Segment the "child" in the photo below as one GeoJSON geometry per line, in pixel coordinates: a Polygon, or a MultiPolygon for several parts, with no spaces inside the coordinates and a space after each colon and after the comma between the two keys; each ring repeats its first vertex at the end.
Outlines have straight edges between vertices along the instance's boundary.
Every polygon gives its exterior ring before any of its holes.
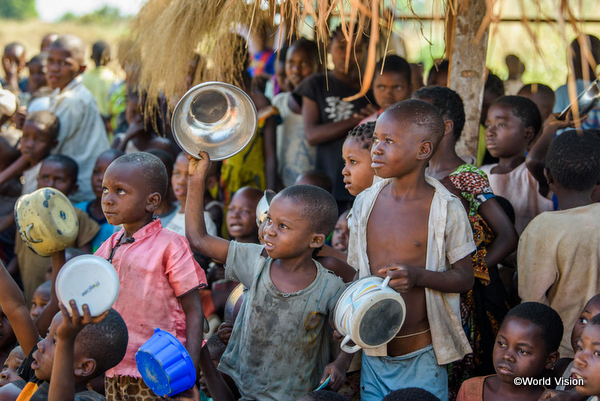
{"type": "Polygon", "coordinates": [[[600,342],[600,315],[596,315],[590,321],[583,331],[577,345],[577,351],[574,361],[574,366],[572,370],[574,378],[583,380],[583,385],[577,385],[576,389],[578,393],[587,396],[595,396],[597,398],[600,394],[600,364],[598,361],[598,345],[600,342]]]}
{"type": "MultiPolygon", "coordinates": [[[[302,114],[302,100],[300,96],[294,96],[290,90],[274,97],[272,103],[278,110],[283,122],[277,128],[277,158],[278,174],[284,187],[292,186],[298,175],[315,168],[316,148],[309,144],[304,133],[304,124],[302,114]]],[[[299,86],[304,79],[317,71],[319,60],[318,48],[315,42],[303,38],[296,42],[288,49],[285,64],[285,73],[291,90],[299,86]]]]}
{"type": "Polygon", "coordinates": [[[294,93],[302,97],[302,112],[307,140],[309,144],[316,147],[316,157],[315,168],[323,171],[330,177],[334,184],[332,193],[341,206],[345,206],[352,201],[352,196],[345,190],[340,173],[344,167],[340,158],[341,151],[347,132],[358,124],[364,118],[372,114],[377,110],[371,103],[372,93],[348,103],[344,98],[355,95],[361,88],[359,72],[364,58],[365,45],[363,41],[357,42],[357,34],[353,34],[350,45],[346,41],[342,28],[338,26],[332,35],[329,49],[335,70],[324,73],[314,74],[295,89],[294,93]],[[346,53],[348,44],[352,50],[351,60],[346,70],[346,53]]]}
{"type": "Polygon", "coordinates": [[[42,39],[40,46],[40,52],[47,52],[50,46],[58,37],[59,36],[55,33],[47,33],[42,39]]]}
{"type": "MultiPolygon", "coordinates": [[[[49,187],[55,188],[67,196],[74,194],[77,189],[78,166],[73,159],[63,155],[52,155],[45,158],[42,162],[38,177],[38,188],[49,187]]],[[[26,300],[30,303],[36,288],[45,281],[45,276],[48,259],[40,256],[27,247],[21,237],[17,233],[15,248],[26,300]]],[[[83,250],[87,253],[91,253],[91,241],[99,231],[99,226],[82,210],[75,208],[79,226],[79,232],[74,246],[83,250]]]]}
{"type": "MultiPolygon", "coordinates": [[[[166,194],[157,208],[154,213],[155,216],[161,219],[161,223],[164,228],[177,213],[177,207],[173,193],[169,179],[166,194]]],[[[167,171],[167,177],[171,177],[173,173],[173,168],[176,155],[172,155],[168,152],[158,149],[150,149],[146,152],[158,157],[161,160],[167,171]]]]}
{"type": "Polygon", "coordinates": [[[349,355],[342,352],[337,360],[328,365],[330,355],[327,322],[337,299],[345,288],[344,283],[312,259],[313,252],[322,246],[328,233],[332,230],[337,218],[336,202],[325,190],[312,186],[292,186],[279,193],[271,202],[264,234],[265,245],[245,244],[213,237],[207,234],[204,225],[203,205],[204,183],[210,160],[207,152],[200,152],[201,160],[190,159],[190,177],[186,216],[186,234],[194,250],[219,261],[226,261],[226,278],[241,281],[248,290],[242,309],[235,324],[226,350],[218,369],[232,378],[244,399],[294,400],[315,388],[331,374],[331,388],[337,388],[344,381],[344,375],[350,360],[349,355]]]}
{"type": "Polygon", "coordinates": [[[485,135],[485,123],[490,105],[498,98],[505,95],[503,81],[497,76],[488,71],[488,74],[485,85],[480,118],[478,148],[476,158],[476,165],[479,166],[486,164],[497,163],[497,158],[491,156],[489,152],[486,148],[485,135]]]}
{"type": "Polygon", "coordinates": [[[4,363],[2,370],[0,374],[0,387],[4,386],[15,381],[20,380],[20,378],[17,372],[25,358],[25,356],[20,346],[16,346],[10,353],[8,357],[4,363]]]}
{"type": "Polygon", "coordinates": [[[101,154],[95,164],[91,179],[93,188],[96,198],[95,200],[82,202],[75,204],[74,206],[84,211],[100,226],[100,230],[92,240],[92,252],[95,252],[102,244],[106,240],[114,233],[115,227],[108,223],[102,211],[101,201],[102,193],[102,183],[105,172],[109,165],[117,158],[125,154],[121,151],[116,149],[110,149],[101,154]]]}
{"type": "Polygon", "coordinates": [[[543,375],[545,369],[552,369],[560,356],[558,349],[563,333],[563,324],[558,313],[546,305],[535,302],[527,302],[517,306],[508,312],[497,334],[493,357],[496,374],[489,376],[473,378],[464,382],[458,395],[457,401],[521,400],[528,401],[536,401],[544,391],[544,387],[540,385],[519,385],[518,379],[540,379],[543,375]]]}
{"type": "Polygon", "coordinates": [[[383,178],[358,196],[349,215],[350,231],[348,263],[359,270],[360,278],[370,275],[391,276],[390,286],[402,294],[407,307],[406,319],[397,337],[388,344],[376,349],[364,350],[361,373],[361,399],[365,401],[380,400],[391,391],[406,387],[423,387],[444,401],[448,398],[447,375],[444,365],[462,359],[471,350],[460,321],[459,293],[467,291],[473,286],[473,271],[470,254],[475,250],[471,228],[463,206],[437,181],[425,175],[426,166],[444,134],[444,122],[434,106],[419,100],[406,100],[390,107],[378,118],[373,137],[372,166],[379,177],[383,178]]]}
{"type": "Polygon", "coordinates": [[[376,121],[377,117],[386,109],[396,103],[408,99],[412,92],[411,76],[412,74],[410,65],[404,58],[394,55],[389,55],[378,62],[375,68],[375,74],[372,85],[373,96],[377,104],[380,108],[377,112],[362,120],[361,124],[372,121],[376,121]]]}
{"type": "Polygon", "coordinates": [[[313,185],[323,189],[328,192],[332,194],[333,187],[333,183],[329,175],[322,171],[316,170],[312,170],[307,172],[300,174],[295,181],[294,185],[313,185]]]}
{"type": "Polygon", "coordinates": [[[139,92],[135,90],[129,90],[127,97],[127,104],[125,112],[127,123],[129,124],[126,133],[116,134],[112,144],[112,148],[121,150],[127,154],[136,152],[145,151],[149,149],[157,149],[172,153],[173,149],[173,144],[166,138],[159,137],[152,129],[151,122],[144,118],[143,109],[144,111],[145,96],[141,96],[139,92]]]}
{"type": "Polygon", "coordinates": [[[349,132],[342,148],[342,156],[344,163],[344,167],[342,170],[343,180],[346,189],[351,195],[356,196],[373,184],[373,180],[375,176],[375,172],[371,166],[371,147],[373,143],[373,133],[375,126],[375,120],[358,125],[349,132]]]}
{"type": "Polygon", "coordinates": [[[343,252],[347,252],[348,248],[349,232],[347,215],[348,217],[348,211],[344,211],[340,216],[335,226],[331,241],[333,248],[334,248],[343,252]]]}
{"type": "Polygon", "coordinates": [[[110,148],[108,141],[105,127],[93,96],[82,84],[82,79],[80,75],[86,68],[84,57],[85,53],[85,45],[79,37],[72,35],[61,35],[51,45],[48,52],[48,81],[50,88],[54,90],[50,100],[49,111],[53,112],[60,119],[60,129],[58,144],[53,153],[66,155],[74,159],[79,166],[79,173],[77,178],[78,190],[71,198],[76,202],[95,199],[93,192],[90,179],[95,162],[101,153],[110,148]]]}
{"type": "Polygon", "coordinates": [[[549,86],[539,83],[537,83],[524,85],[516,95],[521,96],[531,99],[537,105],[541,115],[543,124],[552,113],[555,101],[555,93],[549,86]]]}
{"type": "MultiPolygon", "coordinates": [[[[222,356],[226,348],[226,344],[221,341],[216,333],[207,340],[205,345],[208,349],[213,363],[215,367],[218,367],[222,356]]],[[[203,372],[201,371],[199,374],[200,391],[204,393],[205,396],[208,400],[212,400],[203,372]]]]}
{"type": "MultiPolygon", "coordinates": [[[[600,262],[600,225],[597,217],[600,210],[600,204],[591,202],[591,192],[600,180],[600,136],[585,130],[581,132],[570,130],[564,132],[552,141],[547,155],[545,172],[550,188],[557,195],[559,210],[543,213],[532,220],[521,236],[518,249],[518,275],[519,295],[523,301],[534,301],[548,304],[560,314],[567,328],[574,326],[581,310],[589,299],[600,292],[600,273],[597,267],[600,262]]],[[[573,356],[569,334],[567,332],[562,340],[560,351],[563,357],[573,356]]]]}
{"type": "Polygon", "coordinates": [[[487,174],[494,193],[509,200],[515,210],[516,220],[515,227],[519,236],[531,220],[537,215],[545,211],[553,210],[552,200],[546,198],[547,188],[542,188],[527,167],[525,161],[528,147],[540,131],[541,125],[541,115],[534,102],[526,98],[518,96],[503,96],[496,100],[490,107],[486,121],[486,129],[485,138],[486,146],[492,156],[499,158],[499,162],[495,164],[485,165],[480,168],[487,174]]]}
{"type": "Polygon", "coordinates": [[[56,115],[47,111],[39,111],[28,115],[23,128],[23,134],[21,140],[21,153],[25,159],[29,161],[30,168],[23,172],[23,184],[22,194],[28,194],[38,189],[37,182],[42,160],[48,156],[52,149],[56,147],[60,128],[60,122],[56,115]]]}
{"type": "Polygon", "coordinates": [[[436,60],[430,69],[428,73],[427,82],[427,86],[440,86],[444,87],[447,86],[448,80],[449,64],[449,60],[436,60]]]}
{"type": "Polygon", "coordinates": [[[483,375],[494,372],[491,357],[498,328],[498,322],[502,321],[508,309],[506,305],[507,295],[499,276],[497,265],[516,250],[518,238],[513,224],[495,198],[485,173],[471,164],[467,164],[456,154],[455,146],[461,135],[466,120],[462,100],[458,94],[449,88],[437,86],[422,88],[413,94],[413,98],[425,101],[435,106],[441,114],[445,124],[445,133],[429,163],[427,174],[441,182],[450,192],[454,193],[463,201],[472,227],[477,250],[472,259],[476,280],[473,290],[461,295],[461,305],[462,319],[467,330],[471,346],[474,351],[474,358],[469,358],[452,367],[450,377],[450,389],[455,395],[464,380],[474,374],[474,368],[483,375]]]}
{"type": "MultiPolygon", "coordinates": [[[[258,204],[264,194],[256,188],[247,187],[243,187],[235,193],[231,200],[226,216],[227,227],[230,237],[234,240],[241,243],[252,243],[259,244],[258,231],[258,227],[256,223],[256,212],[258,204]]],[[[215,235],[209,231],[209,235],[215,235]]]]}
{"type": "MultiPolygon", "coordinates": [[[[9,318],[14,326],[16,335],[23,352],[27,356],[19,369],[19,376],[23,379],[4,386],[0,390],[1,397],[7,394],[21,393],[19,400],[61,400],[72,399],[80,401],[98,401],[103,399],[100,395],[86,388],[87,383],[118,363],[125,353],[127,342],[127,330],[122,318],[113,310],[93,320],[94,324],[80,325],[74,333],[63,320],[63,314],[57,313],[52,320],[45,338],[41,339],[29,313],[19,288],[0,264],[0,304],[7,312],[9,318]],[[56,397],[57,386],[62,392],[62,396],[56,397]],[[76,334],[81,330],[81,335],[76,334]]],[[[84,306],[86,324],[92,322],[87,305],[84,306]]],[[[47,308],[40,318],[45,319],[53,310],[47,308]]],[[[73,301],[70,306],[76,306],[73,301]]],[[[58,272],[58,266],[54,272],[58,272]]]]}
{"type": "Polygon", "coordinates": [[[19,43],[14,42],[6,45],[2,58],[2,63],[5,74],[5,77],[0,83],[4,88],[9,90],[16,94],[20,92],[25,92],[27,88],[27,78],[21,78],[19,77],[26,64],[25,48],[19,43]]]}
{"type": "Polygon", "coordinates": [[[27,90],[29,99],[26,106],[27,113],[32,113],[37,111],[46,110],[49,106],[49,102],[51,91],[48,85],[46,76],[47,72],[47,53],[40,53],[32,58],[27,64],[29,72],[28,85],[27,90]]]}
{"type": "MultiPolygon", "coordinates": [[[[172,169],[171,182],[171,186],[174,194],[179,203],[175,214],[165,226],[165,228],[183,236],[185,235],[185,216],[184,218],[187,194],[188,170],[188,165],[189,163],[185,153],[180,152],[176,159],[172,169]]],[[[206,229],[212,235],[217,235],[217,229],[215,224],[211,218],[209,212],[205,211],[205,221],[207,226],[206,229]]]]}
{"type": "Polygon", "coordinates": [[[168,179],[166,170],[160,159],[146,152],[140,152],[122,156],[113,161],[105,173],[103,183],[102,208],[109,224],[122,225],[123,229],[111,236],[98,250],[95,254],[111,262],[120,276],[120,292],[114,307],[123,317],[129,330],[129,341],[126,354],[121,363],[106,373],[106,393],[108,401],[137,396],[149,391],[137,369],[134,354],[152,335],[156,326],[175,335],[186,347],[197,370],[202,336],[203,313],[198,289],[206,284],[204,272],[194,260],[188,244],[184,237],[162,227],[160,220],[153,220],[154,212],[166,192],[168,179]]]}
{"type": "Polygon", "coordinates": [[[82,76],[83,85],[89,90],[97,101],[98,109],[102,117],[106,122],[110,121],[109,90],[117,78],[116,76],[107,66],[111,59],[110,50],[110,46],[105,41],[98,41],[93,44],[91,58],[94,62],[95,66],[93,70],[85,72],[82,76]]]}
{"type": "Polygon", "coordinates": [[[30,315],[32,320],[35,321],[40,315],[46,306],[50,302],[51,292],[51,281],[47,281],[38,286],[33,295],[31,302],[30,315]]]}

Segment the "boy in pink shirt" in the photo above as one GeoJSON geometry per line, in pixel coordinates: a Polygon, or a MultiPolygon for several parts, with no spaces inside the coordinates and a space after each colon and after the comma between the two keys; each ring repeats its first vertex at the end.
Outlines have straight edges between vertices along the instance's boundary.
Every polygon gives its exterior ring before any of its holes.
{"type": "Polygon", "coordinates": [[[154,329],[158,327],[176,336],[185,346],[191,356],[197,372],[202,338],[203,313],[198,289],[206,285],[205,273],[195,261],[187,241],[184,237],[162,227],[160,220],[153,220],[153,214],[167,190],[167,172],[162,162],[155,156],[143,151],[122,156],[113,161],[107,169],[103,181],[102,209],[109,224],[123,226],[122,230],[112,235],[98,250],[95,254],[110,261],[119,274],[121,286],[119,296],[114,306],[126,322],[129,333],[129,341],[126,354],[121,363],[106,373],[106,397],[108,401],[148,396],[153,394],[144,383],[137,368],[134,356],[140,346],[152,336],[154,329]]]}

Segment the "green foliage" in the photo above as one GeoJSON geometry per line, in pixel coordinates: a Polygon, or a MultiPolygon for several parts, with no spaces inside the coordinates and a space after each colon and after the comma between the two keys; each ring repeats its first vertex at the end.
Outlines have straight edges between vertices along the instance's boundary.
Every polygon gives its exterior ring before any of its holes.
{"type": "Polygon", "coordinates": [[[61,22],[75,21],[85,25],[96,24],[107,25],[128,20],[129,16],[123,16],[118,8],[106,5],[92,12],[79,17],[70,12],[65,13],[58,21],[61,22]]]}
{"type": "Polygon", "coordinates": [[[31,18],[37,17],[37,13],[35,5],[35,0],[0,0],[0,18],[21,20],[31,18]]]}

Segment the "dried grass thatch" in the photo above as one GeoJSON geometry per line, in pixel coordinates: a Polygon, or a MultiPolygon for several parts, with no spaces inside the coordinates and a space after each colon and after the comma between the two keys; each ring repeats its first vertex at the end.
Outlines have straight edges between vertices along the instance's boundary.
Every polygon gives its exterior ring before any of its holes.
{"type": "MultiPolygon", "coordinates": [[[[140,84],[148,90],[149,108],[157,107],[154,100],[163,93],[171,107],[186,90],[185,84],[190,62],[196,54],[200,54],[201,62],[194,77],[195,84],[209,79],[239,84],[240,60],[233,55],[238,45],[231,37],[230,33],[267,28],[276,41],[281,43],[296,34],[310,30],[325,56],[332,18],[340,22],[345,36],[349,38],[356,32],[367,32],[370,44],[363,76],[363,89],[357,96],[366,92],[371,83],[377,56],[376,49],[378,44],[385,51],[395,20],[405,18],[418,19],[413,10],[411,0],[320,0],[312,1],[290,0],[149,0],[133,21],[127,58],[129,62],[141,60],[142,68],[140,84]],[[280,26],[286,26],[275,33],[275,18],[280,20],[280,26]],[[399,9],[405,10],[404,15],[397,15],[399,9]]],[[[581,38],[583,33],[578,20],[588,1],[594,2],[598,0],[581,0],[577,2],[565,0],[481,0],[486,2],[487,11],[480,26],[477,38],[483,37],[483,33],[492,25],[490,35],[494,35],[494,23],[500,21],[503,3],[510,1],[516,2],[523,16],[522,21],[533,43],[537,43],[536,32],[531,26],[552,18],[566,48],[569,41],[565,34],[567,25],[581,38]]],[[[445,22],[446,27],[454,26],[448,22],[464,7],[469,7],[469,2],[478,0],[433,0],[433,17],[445,22]]],[[[582,42],[583,55],[591,65],[593,61],[587,44],[582,42]]],[[[348,45],[348,62],[354,62],[348,45]]]]}

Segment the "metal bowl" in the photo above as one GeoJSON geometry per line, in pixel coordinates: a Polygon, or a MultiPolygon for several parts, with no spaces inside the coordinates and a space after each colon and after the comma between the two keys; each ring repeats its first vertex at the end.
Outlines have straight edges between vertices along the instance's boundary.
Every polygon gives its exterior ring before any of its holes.
{"type": "Polygon", "coordinates": [[[212,160],[217,161],[229,158],[240,152],[243,148],[249,144],[255,135],[258,121],[256,108],[250,97],[242,90],[234,85],[218,82],[208,82],[196,86],[189,90],[181,99],[176,106],[172,118],[172,127],[175,139],[182,150],[197,159],[200,150],[206,151],[212,160]]]}
{"type": "MultiPolygon", "coordinates": [[[[586,114],[592,110],[598,103],[600,99],[600,88],[598,84],[598,79],[596,79],[579,95],[577,99],[578,109],[579,115],[582,116],[586,114]]],[[[565,108],[557,118],[561,120],[565,119],[573,104],[572,102],[567,108],[565,108]]]]}

